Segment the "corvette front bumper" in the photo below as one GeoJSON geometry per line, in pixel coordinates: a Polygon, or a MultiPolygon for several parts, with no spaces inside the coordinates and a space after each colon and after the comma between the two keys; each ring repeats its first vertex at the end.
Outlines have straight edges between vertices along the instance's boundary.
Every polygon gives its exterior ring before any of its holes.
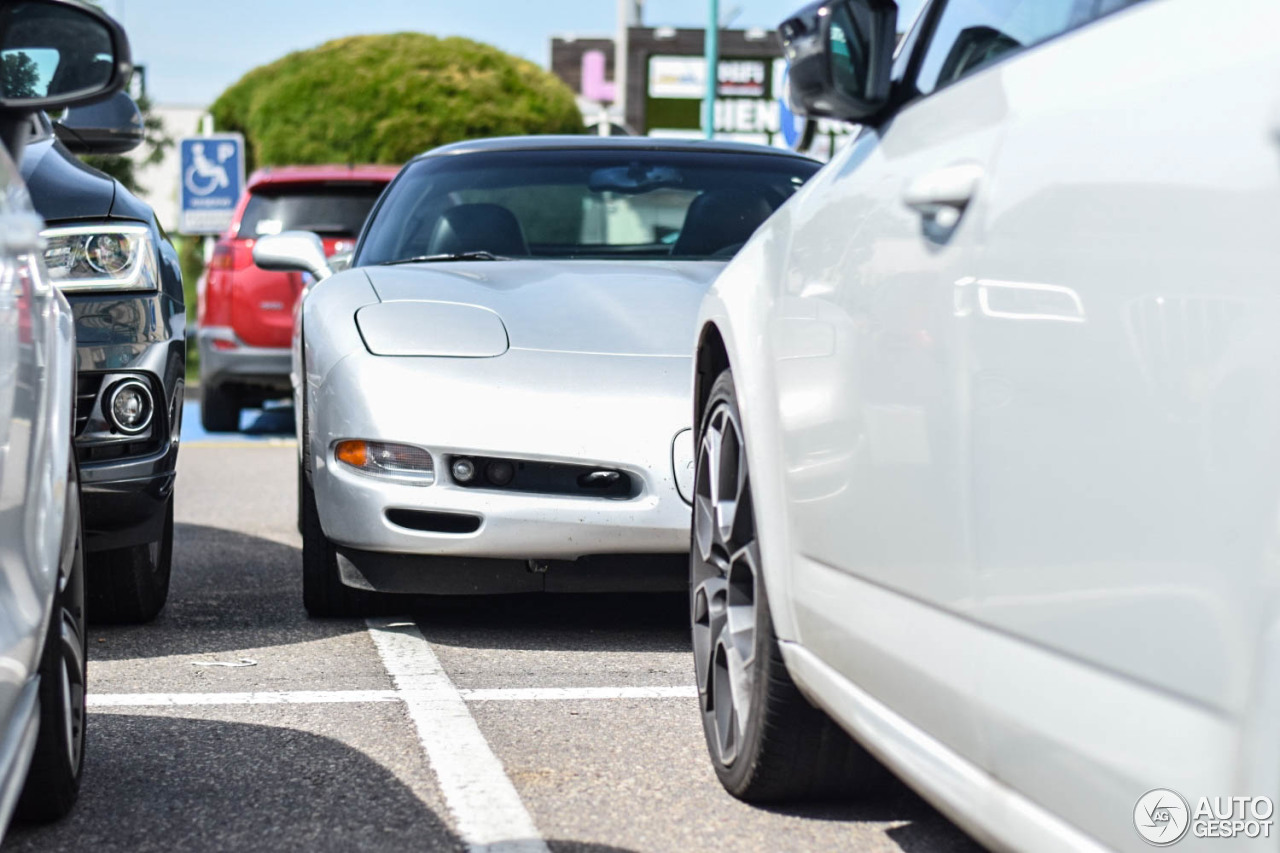
{"type": "MultiPolygon", "coordinates": [[[[677,489],[672,457],[676,438],[688,442],[690,359],[681,357],[638,357],[513,350],[498,358],[405,358],[350,354],[309,390],[308,402],[312,480],[322,527],[334,544],[354,552],[528,561],[560,561],[598,555],[680,554],[689,549],[690,510],[677,489]],[[446,459],[456,455],[492,456],[532,461],[606,467],[627,473],[635,486],[632,497],[619,499],[467,488],[452,481],[446,459]],[[434,485],[420,486],[386,481],[335,462],[333,446],[346,438],[413,444],[431,451],[436,469],[434,485]],[[446,513],[474,520],[476,529],[464,533],[411,529],[388,520],[388,510],[446,513]]],[[[679,459],[689,452],[680,444],[679,459]]]]}

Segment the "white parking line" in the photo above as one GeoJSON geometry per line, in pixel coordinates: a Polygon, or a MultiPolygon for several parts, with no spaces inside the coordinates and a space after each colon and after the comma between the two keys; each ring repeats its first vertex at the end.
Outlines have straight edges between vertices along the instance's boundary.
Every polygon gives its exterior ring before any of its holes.
{"type": "Polygon", "coordinates": [[[366,690],[362,691],[307,691],[236,693],[109,694],[90,694],[86,697],[89,708],[130,707],[174,707],[197,706],[310,704],[361,703],[400,701],[400,694],[393,690],[366,690]]]}
{"type": "Polygon", "coordinates": [[[146,694],[91,694],[87,697],[89,708],[104,708],[306,704],[342,704],[396,702],[411,700],[448,698],[455,693],[467,702],[522,701],[622,700],[631,699],[684,699],[697,697],[696,686],[623,687],[453,689],[447,693],[403,690],[289,691],[146,694]]]}
{"type": "Polygon", "coordinates": [[[543,701],[576,700],[641,699],[696,698],[698,694],[695,685],[681,686],[546,688],[512,688],[466,689],[458,691],[466,701],[543,701]]]}
{"type": "Polygon", "coordinates": [[[385,667],[403,698],[445,799],[454,816],[455,829],[470,851],[489,853],[550,853],[497,756],[493,753],[459,693],[423,636],[412,622],[370,618],[367,626],[385,667]]]}

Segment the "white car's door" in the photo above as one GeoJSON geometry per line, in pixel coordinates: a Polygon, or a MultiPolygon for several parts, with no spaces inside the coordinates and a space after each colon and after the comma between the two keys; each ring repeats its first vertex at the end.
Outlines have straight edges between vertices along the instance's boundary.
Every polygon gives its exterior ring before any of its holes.
{"type": "MultiPolygon", "coordinates": [[[[972,408],[998,405],[999,383],[986,383],[970,342],[975,300],[991,302],[994,283],[975,288],[987,221],[987,192],[1012,112],[1007,79],[1026,58],[1055,49],[1053,41],[1133,0],[949,0],[931,4],[896,62],[895,77],[910,101],[887,122],[865,132],[819,176],[792,208],[788,272],[768,332],[776,371],[795,573],[790,589],[799,640],[833,668],[974,763],[986,765],[985,733],[976,714],[986,647],[993,637],[972,622],[978,591],[974,541],[972,408]]],[[[1057,292],[1045,289],[1017,299],[1053,301],[1057,292]]]]}
{"type": "MultiPolygon", "coordinates": [[[[790,589],[799,641],[836,670],[971,760],[981,762],[981,739],[970,708],[977,677],[974,662],[952,634],[958,622],[948,611],[964,610],[975,591],[964,505],[967,475],[961,387],[963,345],[953,311],[953,281],[972,273],[983,178],[995,151],[1007,109],[998,77],[982,76],[921,97],[879,129],[868,128],[815,179],[788,210],[792,238],[786,271],[767,333],[776,376],[792,546],[796,562],[790,589]]],[[[938,32],[936,49],[945,57],[956,45],[957,33],[938,32]]],[[[905,74],[910,56],[902,54],[895,74],[905,74]]]]}
{"type": "Polygon", "coordinates": [[[1167,786],[1188,797],[1274,794],[1276,752],[1238,736],[1261,687],[1274,698],[1280,663],[1268,635],[1280,603],[1280,152],[1277,138],[1280,98],[1280,7],[1272,0],[1212,4],[1167,0],[1140,4],[1007,62],[1001,83],[1008,109],[1007,130],[981,215],[985,246],[964,295],[971,376],[974,538],[981,591],[973,616],[998,630],[984,657],[983,702],[995,771],[1001,779],[1118,848],[1142,849],[1133,826],[1133,803],[1148,789],[1167,786]]]}

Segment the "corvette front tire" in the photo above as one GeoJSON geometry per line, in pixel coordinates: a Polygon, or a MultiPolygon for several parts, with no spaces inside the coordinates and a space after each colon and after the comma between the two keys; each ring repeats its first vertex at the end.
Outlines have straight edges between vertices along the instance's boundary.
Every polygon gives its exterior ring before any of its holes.
{"type": "Polygon", "coordinates": [[[299,492],[301,531],[303,542],[303,603],[309,615],[318,618],[348,618],[366,615],[369,609],[369,593],[346,587],[340,579],[335,548],[324,533],[320,523],[313,488],[300,467],[299,474],[299,492]]]}

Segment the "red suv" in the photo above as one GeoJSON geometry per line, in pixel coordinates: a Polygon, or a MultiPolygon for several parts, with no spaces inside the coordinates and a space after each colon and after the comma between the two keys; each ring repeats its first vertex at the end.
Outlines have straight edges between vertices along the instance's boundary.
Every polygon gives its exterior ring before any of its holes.
{"type": "Polygon", "coordinates": [[[351,251],[356,237],[379,194],[399,170],[394,166],[299,166],[258,170],[250,179],[229,230],[218,240],[207,268],[199,299],[197,339],[200,357],[201,410],[202,424],[207,431],[237,431],[241,410],[288,394],[293,308],[304,285],[301,274],[263,271],[253,264],[252,251],[256,238],[289,230],[308,230],[321,235],[328,255],[351,251]]]}

